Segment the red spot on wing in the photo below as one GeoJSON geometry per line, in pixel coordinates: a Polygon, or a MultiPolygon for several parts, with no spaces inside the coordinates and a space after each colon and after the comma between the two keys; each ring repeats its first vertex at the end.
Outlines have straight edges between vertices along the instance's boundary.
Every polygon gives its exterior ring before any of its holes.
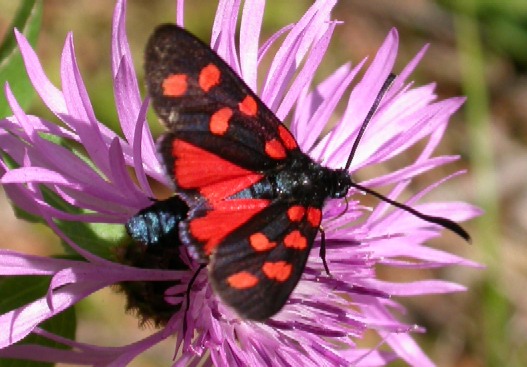
{"type": "Polygon", "coordinates": [[[308,244],[307,243],[307,239],[297,230],[295,230],[286,235],[284,239],[284,243],[285,247],[300,250],[304,250],[307,248],[308,244]]]}
{"type": "Polygon", "coordinates": [[[307,218],[309,223],[314,227],[319,227],[322,218],[322,214],[320,209],[312,207],[309,207],[307,213],[307,218]]]}
{"type": "Polygon", "coordinates": [[[188,88],[188,76],[184,74],[173,74],[164,79],[162,85],[163,91],[163,95],[169,97],[179,97],[185,94],[188,88]]]}
{"type": "Polygon", "coordinates": [[[220,80],[221,72],[217,66],[213,64],[209,64],[203,68],[200,72],[198,82],[200,87],[204,92],[208,92],[215,86],[219,84],[220,80]]]}
{"type": "Polygon", "coordinates": [[[196,189],[211,202],[218,201],[234,194],[252,185],[262,179],[263,175],[247,170],[212,153],[179,139],[175,139],[172,144],[172,154],[175,159],[174,166],[174,178],[176,183],[180,188],[187,189],[196,189]]]}
{"type": "Polygon", "coordinates": [[[227,278],[227,282],[232,288],[241,289],[245,289],[254,287],[258,283],[259,279],[255,276],[248,272],[242,271],[232,275],[227,278]]]}
{"type": "Polygon", "coordinates": [[[229,127],[229,121],[233,114],[233,112],[229,107],[224,107],[215,112],[211,117],[209,127],[211,132],[216,135],[224,135],[229,127]]]}
{"type": "Polygon", "coordinates": [[[286,158],[286,152],[284,147],[281,142],[276,139],[272,139],[272,140],[266,142],[265,147],[265,151],[268,156],[274,159],[282,159],[286,158]]]}
{"type": "Polygon", "coordinates": [[[283,126],[279,124],[278,131],[279,131],[279,135],[284,144],[287,149],[291,150],[297,148],[298,146],[296,141],[289,131],[283,126]]]}
{"type": "Polygon", "coordinates": [[[249,242],[251,246],[254,250],[258,252],[262,252],[270,250],[276,247],[276,242],[270,242],[268,238],[262,233],[253,233],[249,238],[249,242]]]}
{"type": "Polygon", "coordinates": [[[300,206],[296,205],[298,206],[293,206],[288,209],[287,214],[290,221],[295,222],[300,222],[304,216],[305,212],[305,208],[302,206],[300,206]]]}
{"type": "Polygon", "coordinates": [[[284,261],[278,261],[276,262],[265,262],[262,267],[263,272],[269,279],[273,279],[279,282],[283,282],[289,279],[291,275],[292,271],[292,265],[284,261]]]}
{"type": "Polygon", "coordinates": [[[225,198],[233,195],[253,185],[260,180],[262,176],[258,174],[253,174],[242,177],[228,179],[221,181],[217,183],[206,186],[199,189],[200,193],[205,197],[211,202],[216,202],[225,198]]]}
{"type": "Polygon", "coordinates": [[[241,112],[248,116],[256,116],[258,108],[255,99],[249,95],[247,95],[243,101],[239,103],[239,108],[241,112]]]}
{"type": "Polygon", "coordinates": [[[234,200],[227,200],[214,203],[212,208],[205,216],[192,219],[189,224],[189,230],[191,235],[198,241],[204,244],[204,251],[206,255],[211,255],[214,250],[225,238],[229,234],[251,219],[251,218],[269,205],[269,201],[261,199],[238,199],[234,200]]]}

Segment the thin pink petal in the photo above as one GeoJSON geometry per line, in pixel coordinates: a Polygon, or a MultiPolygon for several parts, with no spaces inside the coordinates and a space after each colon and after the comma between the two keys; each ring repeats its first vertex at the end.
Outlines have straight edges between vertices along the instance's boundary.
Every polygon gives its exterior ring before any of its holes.
{"type": "Polygon", "coordinates": [[[328,1],[318,0],[311,6],[291,30],[277,52],[272,63],[267,75],[261,95],[262,100],[273,110],[277,109],[279,100],[283,95],[291,77],[294,75],[295,69],[304,57],[312,43],[318,35],[318,30],[322,27],[326,29],[330,13],[336,2],[332,0],[328,1]]]}
{"type": "Polygon", "coordinates": [[[242,18],[240,28],[240,68],[242,77],[247,84],[253,91],[257,91],[257,77],[258,55],[258,44],[265,5],[265,1],[246,1],[243,7],[242,18]]]}
{"type": "Polygon", "coordinates": [[[153,155],[148,151],[143,155],[142,145],[144,128],[146,121],[146,115],[149,104],[149,99],[147,98],[142,104],[135,127],[133,146],[133,163],[135,174],[140,186],[147,197],[155,197],[148,181],[144,166],[146,164],[151,165],[152,169],[149,173],[154,178],[168,186],[168,179],[160,162],[157,155],[153,155]]]}
{"type": "Polygon", "coordinates": [[[337,150],[328,151],[328,142],[331,141],[331,147],[339,147],[340,151],[351,152],[351,146],[359,128],[371,107],[371,103],[364,103],[364,101],[373,101],[392,68],[394,64],[398,46],[398,35],[395,29],[392,29],[380,48],[370,66],[362,79],[355,87],[350,95],[347,108],[341,120],[331,132],[317,146],[312,153],[316,156],[321,157],[326,164],[333,167],[342,167],[346,158],[345,154],[339,155],[334,154],[337,150]]]}
{"type": "Polygon", "coordinates": [[[129,173],[126,168],[122,150],[118,139],[116,137],[110,146],[109,153],[109,158],[111,170],[111,181],[115,186],[120,188],[122,195],[128,199],[130,203],[130,207],[136,206],[138,208],[143,208],[149,204],[149,200],[144,193],[137,188],[131,178],[129,173]]]}
{"type": "Polygon", "coordinates": [[[66,113],[67,111],[66,104],[62,92],[54,86],[46,76],[36,54],[23,34],[19,32],[15,28],[15,34],[23,60],[31,82],[33,86],[48,108],[55,113],[66,113]]]}
{"type": "Polygon", "coordinates": [[[421,162],[417,162],[411,165],[398,170],[393,171],[388,174],[376,177],[376,178],[361,182],[361,184],[370,188],[387,185],[398,182],[414,178],[419,175],[420,175],[440,166],[453,162],[460,158],[457,156],[444,156],[440,157],[435,157],[421,162]]]}
{"type": "Polygon", "coordinates": [[[73,305],[94,292],[109,284],[99,283],[85,283],[83,284],[76,284],[73,286],[67,286],[53,293],[53,301],[54,309],[50,311],[46,298],[41,298],[31,303],[25,305],[19,308],[8,312],[0,316],[0,325],[4,331],[0,335],[0,349],[6,347],[19,341],[28,335],[37,326],[41,323],[73,305]]]}
{"type": "Polygon", "coordinates": [[[74,261],[36,256],[23,254],[9,250],[0,249],[0,255],[2,260],[0,263],[0,275],[4,276],[13,275],[51,275],[63,268],[77,265],[79,262],[74,261]]]}
{"type": "Polygon", "coordinates": [[[211,46],[233,69],[238,75],[241,75],[238,52],[237,51],[234,35],[236,34],[236,27],[241,0],[235,0],[228,1],[224,0],[220,0],[213,26],[212,33],[211,46]]]}
{"type": "Polygon", "coordinates": [[[64,95],[68,109],[68,113],[74,117],[78,122],[76,129],[83,144],[94,163],[105,173],[110,170],[107,154],[107,147],[102,136],[85,87],[78,68],[74,54],[74,47],[71,33],[67,39],[64,48],[61,63],[61,76],[64,95]]]}
{"type": "Polygon", "coordinates": [[[276,115],[280,120],[284,120],[297,100],[302,90],[311,83],[329,45],[330,40],[336,25],[336,22],[329,22],[327,26],[327,30],[323,33],[318,41],[314,44],[310,53],[306,59],[303,68],[298,73],[288,91],[282,100],[280,105],[276,111],[276,115]]]}

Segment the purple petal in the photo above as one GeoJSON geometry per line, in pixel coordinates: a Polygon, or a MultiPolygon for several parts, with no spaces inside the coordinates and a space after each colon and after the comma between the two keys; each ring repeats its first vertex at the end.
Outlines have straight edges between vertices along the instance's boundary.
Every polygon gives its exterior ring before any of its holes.
{"type": "Polygon", "coordinates": [[[392,184],[397,182],[411,179],[428,171],[438,167],[455,161],[460,158],[457,156],[444,156],[432,158],[426,161],[416,163],[398,170],[392,172],[388,174],[376,177],[376,178],[361,182],[361,184],[370,188],[392,184]]]}
{"type": "Polygon", "coordinates": [[[146,115],[149,104],[149,99],[147,98],[142,104],[137,121],[135,126],[133,146],[133,163],[135,174],[141,188],[148,197],[154,197],[154,195],[149,184],[144,167],[144,163],[151,164],[153,168],[150,173],[152,174],[152,171],[158,174],[151,176],[155,178],[160,182],[165,183],[166,186],[169,186],[167,177],[156,155],[152,156],[148,153],[145,152],[145,158],[143,158],[143,153],[142,146],[144,127],[146,120],[146,115]]]}
{"type": "MultiPolygon", "coordinates": [[[[6,85],[6,96],[11,107],[18,121],[27,133],[28,138],[32,139],[32,143],[38,147],[38,159],[45,158],[50,159],[47,161],[56,163],[56,168],[65,172],[73,173],[78,175],[78,181],[85,182],[91,182],[103,188],[107,184],[98,175],[83,162],[66,149],[43,139],[36,134],[30,121],[16,101],[8,85],[6,85]]],[[[21,164],[24,163],[20,161],[17,163],[21,164]]]]}
{"type": "Polygon", "coordinates": [[[281,35],[291,30],[294,26],[294,24],[290,24],[286,26],[285,26],[268,38],[261,47],[258,52],[258,66],[266,54],[267,52],[275,42],[281,35]]]}
{"type": "MultiPolygon", "coordinates": [[[[341,120],[331,132],[326,136],[322,140],[313,151],[313,155],[322,159],[328,165],[332,167],[342,167],[351,149],[351,146],[358,131],[372,104],[364,103],[364,101],[373,101],[382,85],[386,79],[394,64],[398,46],[398,35],[395,29],[392,29],[377,53],[372,63],[361,80],[355,87],[350,95],[347,108],[341,120]],[[330,141],[332,150],[328,149],[330,141]]],[[[377,141],[383,141],[383,139],[377,139],[377,141]]],[[[362,146],[369,146],[366,143],[362,146]]]]}
{"type": "Polygon", "coordinates": [[[267,75],[261,95],[262,100],[273,110],[276,110],[279,101],[282,97],[294,74],[296,66],[301,62],[308,50],[311,44],[319,34],[319,29],[327,29],[328,25],[329,15],[336,2],[319,0],[313,4],[291,30],[277,52],[272,63],[267,75]]]}
{"type": "MultiPolygon", "coordinates": [[[[131,143],[135,141],[134,136],[135,129],[138,117],[142,116],[141,109],[142,104],[137,80],[126,34],[126,2],[120,0],[115,9],[113,24],[112,39],[112,68],[114,76],[114,93],[118,115],[122,130],[128,142],[131,143]]],[[[142,131],[143,140],[140,142],[147,162],[153,165],[154,170],[160,168],[155,165],[159,161],[153,158],[156,156],[156,150],[150,130],[145,126],[142,131]]]]}
{"type": "Polygon", "coordinates": [[[398,283],[394,283],[377,280],[373,280],[365,282],[374,288],[380,289],[393,296],[416,296],[430,294],[439,294],[466,291],[466,287],[460,285],[455,283],[437,280],[425,280],[412,282],[398,283]]]}
{"type": "Polygon", "coordinates": [[[362,67],[363,62],[349,72],[349,67],[345,65],[339,69],[322,83],[312,92],[307,96],[308,105],[312,106],[313,111],[306,110],[302,107],[305,102],[300,100],[297,104],[297,110],[304,116],[300,116],[295,120],[307,122],[303,125],[293,126],[299,138],[299,143],[305,151],[309,151],[320,137],[334,112],[335,108],[339,102],[352,81],[362,67]],[[310,115],[304,115],[307,111],[310,115]],[[305,138],[301,137],[305,134],[305,138]]]}
{"type": "Polygon", "coordinates": [[[63,51],[61,63],[61,76],[64,95],[69,114],[77,119],[77,123],[76,129],[83,144],[92,160],[102,172],[107,173],[110,169],[107,154],[107,147],[102,136],[85,87],[80,74],[74,54],[74,47],[71,33],[67,38],[63,51]]]}
{"type": "Polygon", "coordinates": [[[7,172],[0,180],[1,184],[11,184],[16,183],[20,184],[32,182],[35,183],[43,183],[63,185],[76,189],[81,189],[82,185],[70,181],[58,172],[38,167],[26,167],[22,168],[16,169],[7,172]]]}
{"type": "Polygon", "coordinates": [[[236,28],[240,4],[241,0],[233,0],[229,1],[225,0],[220,0],[213,25],[211,42],[211,46],[233,69],[238,75],[241,75],[240,67],[235,40],[236,28]]]}
{"type": "Polygon", "coordinates": [[[422,350],[408,334],[391,334],[386,336],[386,341],[389,346],[394,350],[399,357],[406,361],[409,365],[419,367],[434,367],[435,365],[423,352],[422,350]]]}
{"type": "Polygon", "coordinates": [[[176,3],[176,24],[180,26],[180,27],[184,27],[184,0],[177,0],[176,3]]]}
{"type": "Polygon", "coordinates": [[[393,93],[397,92],[402,87],[402,83],[406,81],[413,72],[424,56],[428,49],[429,45],[425,45],[404,68],[398,75],[394,82],[393,87],[388,92],[386,96],[387,99],[391,98],[393,93]]]}
{"type": "Polygon", "coordinates": [[[53,302],[54,308],[51,310],[45,297],[6,313],[0,316],[0,327],[4,330],[0,335],[0,349],[15,343],[27,336],[39,324],[66,309],[72,306],[92,293],[110,284],[92,282],[90,283],[76,284],[73,286],[68,285],[63,288],[56,291],[53,295],[53,302]]]}
{"type": "Polygon", "coordinates": [[[139,208],[147,207],[150,203],[150,201],[142,191],[138,190],[131,178],[129,172],[127,171],[120,144],[118,139],[116,137],[112,143],[109,150],[109,159],[111,171],[111,181],[123,194],[129,201],[131,207],[136,206],[139,208]]]}
{"type": "Polygon", "coordinates": [[[297,100],[301,92],[306,86],[310,85],[329,45],[336,23],[337,22],[329,22],[327,29],[321,36],[319,40],[314,44],[312,49],[304,64],[303,68],[299,72],[282,101],[276,112],[276,116],[281,120],[284,120],[297,100]]]}
{"type": "MultiPolygon", "coordinates": [[[[420,261],[417,265],[424,263],[424,267],[432,267],[453,265],[479,268],[483,267],[479,264],[447,252],[424,246],[417,246],[414,244],[408,244],[407,241],[401,241],[395,246],[387,241],[383,243],[379,243],[373,248],[374,256],[380,259],[379,263],[386,264],[392,264],[391,260],[398,257],[405,258],[411,257],[412,258],[420,261]]],[[[413,265],[417,263],[409,263],[413,265]]]]}
{"type": "Polygon", "coordinates": [[[244,80],[253,91],[257,91],[257,83],[258,49],[259,39],[265,6],[265,2],[261,1],[249,1],[244,3],[240,28],[240,64],[241,74],[244,80]]]}
{"type": "Polygon", "coordinates": [[[0,275],[4,276],[11,275],[51,275],[60,270],[61,269],[72,266],[76,266],[78,262],[74,261],[43,257],[31,255],[27,255],[8,250],[4,250],[0,249],[0,256],[2,260],[0,263],[0,275]]]}
{"type": "Polygon", "coordinates": [[[19,47],[28,75],[33,86],[48,108],[55,113],[67,113],[66,104],[62,92],[53,85],[46,76],[36,54],[23,34],[22,34],[15,29],[15,34],[19,47]]]}

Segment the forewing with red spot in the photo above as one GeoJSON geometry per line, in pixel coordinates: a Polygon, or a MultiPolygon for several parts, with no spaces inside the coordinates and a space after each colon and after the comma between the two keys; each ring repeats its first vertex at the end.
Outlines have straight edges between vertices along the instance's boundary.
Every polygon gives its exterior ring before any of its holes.
{"type": "Polygon", "coordinates": [[[297,204],[280,201],[271,204],[253,216],[250,221],[242,225],[223,240],[224,242],[217,247],[212,257],[209,271],[212,284],[215,290],[226,304],[233,308],[240,316],[255,320],[264,320],[278,312],[285,304],[300,279],[320,224],[320,208],[308,207],[297,204]],[[318,222],[314,221],[318,217],[318,222]]]}
{"type": "MultiPolygon", "coordinates": [[[[229,162],[235,162],[239,166],[252,171],[262,171],[273,168],[289,156],[289,152],[298,149],[297,143],[288,130],[260,100],[234,71],[207,45],[185,30],[175,25],[164,25],[157,28],[147,46],[145,56],[145,69],[148,92],[152,98],[154,109],[160,118],[173,134],[164,137],[161,152],[167,165],[173,165],[174,155],[165,141],[169,139],[178,139],[208,151],[229,162]]],[[[177,186],[179,177],[174,177],[177,186]]]]}
{"type": "Polygon", "coordinates": [[[300,150],[296,141],[289,131],[229,66],[208,46],[182,28],[174,25],[162,25],[155,31],[147,45],[145,56],[145,71],[148,91],[157,114],[169,130],[158,142],[158,148],[168,173],[175,183],[176,190],[187,202],[191,208],[186,219],[179,225],[181,242],[187,246],[193,258],[201,262],[210,261],[209,277],[213,286],[224,302],[234,308],[241,316],[256,320],[264,320],[281,309],[300,279],[321,220],[320,209],[323,200],[313,199],[315,207],[306,205],[304,195],[294,197],[283,193],[300,183],[293,177],[297,172],[277,178],[277,174],[289,170],[311,169],[314,164],[300,150]]]}

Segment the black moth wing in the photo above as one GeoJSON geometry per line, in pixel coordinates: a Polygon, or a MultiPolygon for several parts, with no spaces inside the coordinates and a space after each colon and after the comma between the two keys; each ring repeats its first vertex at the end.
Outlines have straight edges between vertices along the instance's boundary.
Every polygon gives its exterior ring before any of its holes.
{"type": "Polygon", "coordinates": [[[266,320],[282,309],[302,276],[308,257],[318,230],[318,224],[315,226],[305,219],[296,222],[290,221],[286,211],[296,203],[277,200],[230,235],[225,240],[216,250],[211,258],[209,266],[209,277],[214,290],[220,296],[224,303],[230,306],[243,318],[260,321],[266,320]],[[255,285],[241,290],[229,284],[228,278],[238,273],[247,273],[257,278],[259,282],[255,285]],[[290,275],[279,280],[270,278],[263,270],[267,265],[276,263],[291,266],[290,275]],[[264,235],[277,246],[267,251],[256,251],[250,242],[253,235],[264,235]],[[295,232],[300,233],[305,240],[305,246],[294,248],[285,245],[286,237],[295,232]]]}
{"type": "MultiPolygon", "coordinates": [[[[266,143],[275,139],[282,140],[278,129],[285,130],[294,143],[289,143],[290,149],[298,149],[290,133],[285,127],[232,69],[209,46],[181,27],[170,24],[158,26],[147,45],[145,55],[145,69],[148,92],[152,98],[154,110],[174,136],[189,143],[213,153],[248,170],[261,171],[276,167],[277,161],[264,152],[266,143]],[[211,116],[226,106],[233,111],[228,130],[222,135],[211,134],[210,124],[211,116]],[[164,95],[163,83],[168,77],[179,74],[187,77],[188,87],[183,95],[175,97],[164,95]],[[220,72],[219,83],[206,92],[202,89],[199,82],[200,72],[210,64],[214,65],[220,72]],[[255,115],[246,115],[240,111],[240,104],[248,96],[255,101],[255,115]]],[[[161,152],[170,171],[173,159],[169,154],[171,149],[161,146],[161,152]]]]}

